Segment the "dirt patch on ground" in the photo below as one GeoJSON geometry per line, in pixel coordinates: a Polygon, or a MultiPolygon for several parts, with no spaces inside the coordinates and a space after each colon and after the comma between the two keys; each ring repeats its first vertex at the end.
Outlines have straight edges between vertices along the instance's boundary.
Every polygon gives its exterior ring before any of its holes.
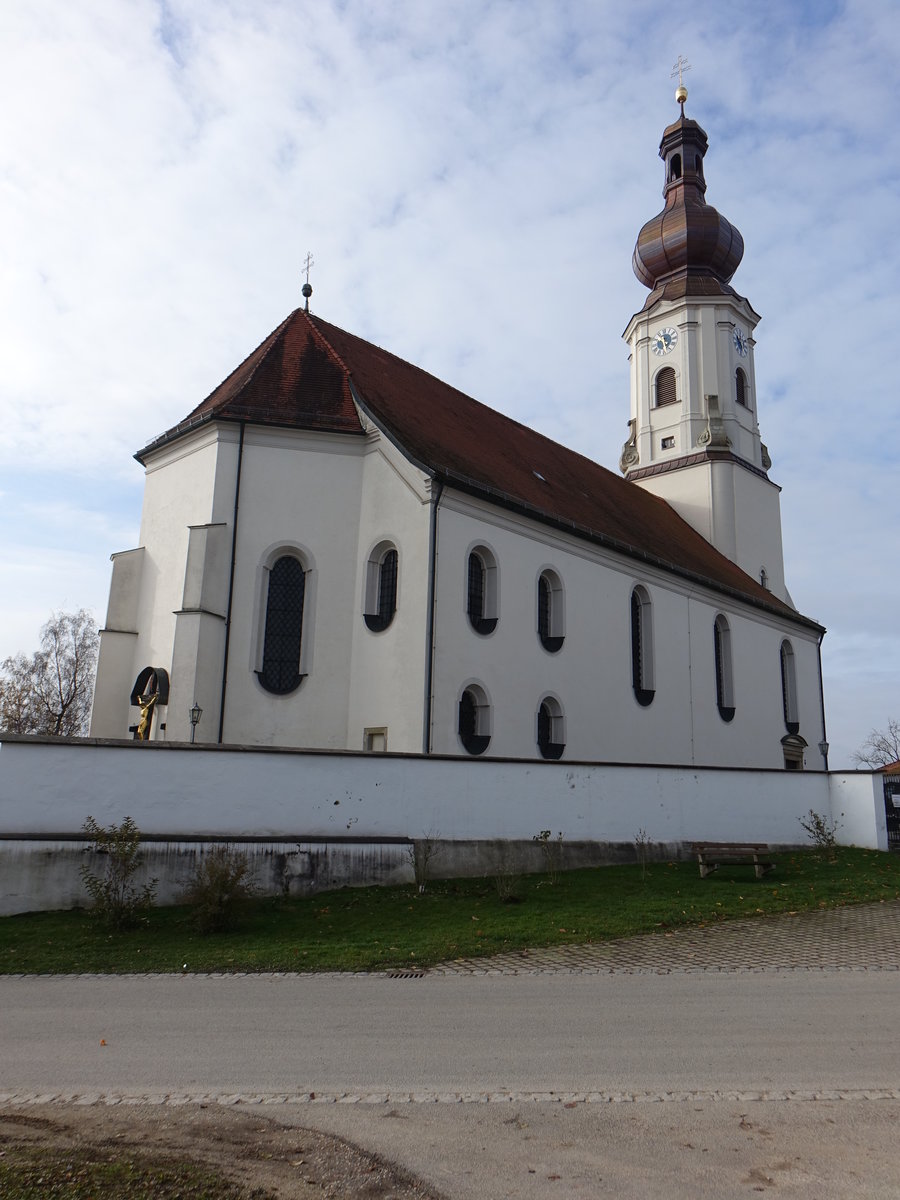
{"type": "Polygon", "coordinates": [[[0,1155],[13,1156],[18,1149],[39,1147],[56,1151],[96,1149],[108,1157],[111,1151],[125,1159],[134,1153],[197,1162],[247,1190],[262,1189],[281,1200],[308,1200],[325,1196],[332,1200],[441,1200],[441,1196],[398,1166],[341,1138],[281,1122],[256,1112],[215,1105],[154,1106],[142,1105],[52,1105],[0,1109],[0,1155]]]}

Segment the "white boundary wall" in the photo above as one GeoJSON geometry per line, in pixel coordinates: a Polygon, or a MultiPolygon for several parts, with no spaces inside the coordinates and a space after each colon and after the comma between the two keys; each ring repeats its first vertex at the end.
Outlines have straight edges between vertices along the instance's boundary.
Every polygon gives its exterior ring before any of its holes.
{"type": "MultiPolygon", "coordinates": [[[[0,752],[0,913],[61,905],[63,893],[23,881],[21,856],[43,852],[45,876],[68,839],[77,839],[88,814],[104,826],[132,816],[143,834],[170,845],[207,839],[262,840],[281,847],[318,842],[364,846],[369,857],[379,841],[398,843],[390,870],[396,874],[404,842],[428,837],[468,844],[501,840],[528,843],[542,828],[563,833],[564,842],[630,846],[641,829],[659,846],[673,847],[694,840],[766,842],[773,845],[799,845],[808,841],[797,820],[811,809],[839,822],[839,841],[872,848],[887,849],[882,777],[868,772],[832,773],[504,760],[470,760],[382,754],[308,752],[86,740],[61,741],[5,735],[0,752]],[[12,872],[9,854],[19,861],[12,872]]],[[[342,882],[368,882],[374,877],[368,869],[342,882]]]]}

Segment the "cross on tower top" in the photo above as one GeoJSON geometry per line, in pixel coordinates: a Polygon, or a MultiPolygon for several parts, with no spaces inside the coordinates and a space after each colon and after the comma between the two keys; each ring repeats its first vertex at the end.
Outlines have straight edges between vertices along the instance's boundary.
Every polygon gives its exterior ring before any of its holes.
{"type": "Polygon", "coordinates": [[[302,269],[305,270],[306,280],[302,288],[302,294],[305,299],[305,311],[309,312],[309,298],[311,297],[313,289],[309,282],[309,275],[311,267],[315,264],[311,252],[308,252],[305,260],[302,265],[302,269]]]}
{"type": "Polygon", "coordinates": [[[688,96],[687,89],[683,83],[683,73],[692,69],[687,59],[679,55],[671,73],[671,78],[678,77],[678,86],[675,92],[675,98],[682,108],[682,116],[684,109],[684,104],[688,96]]]}

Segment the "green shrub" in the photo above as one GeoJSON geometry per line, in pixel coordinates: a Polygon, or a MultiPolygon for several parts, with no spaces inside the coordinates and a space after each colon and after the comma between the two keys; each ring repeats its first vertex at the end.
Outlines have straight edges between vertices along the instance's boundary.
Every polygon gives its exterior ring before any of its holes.
{"type": "Polygon", "coordinates": [[[126,817],[119,826],[112,824],[106,829],[98,825],[92,816],[88,816],[81,829],[91,838],[90,851],[106,856],[106,868],[102,874],[94,873],[87,864],[83,864],[80,870],[82,880],[91,900],[91,912],[113,931],[133,928],[153,905],[157,883],[156,878],[139,888],[133,884],[133,877],[141,866],[140,847],[140,832],[132,818],[126,817]]]}
{"type": "Polygon", "coordinates": [[[247,855],[226,845],[217,845],[202,856],[184,893],[184,900],[193,910],[192,917],[198,932],[205,935],[232,930],[238,924],[243,906],[256,893],[256,886],[250,875],[250,865],[247,855]]]}

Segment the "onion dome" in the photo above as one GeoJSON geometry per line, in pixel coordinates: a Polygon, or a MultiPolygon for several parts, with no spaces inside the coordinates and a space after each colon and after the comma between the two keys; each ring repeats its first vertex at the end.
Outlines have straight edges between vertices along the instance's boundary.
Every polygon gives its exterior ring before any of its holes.
{"type": "Polygon", "coordinates": [[[645,308],[662,298],[675,299],[691,295],[735,294],[729,283],[743,256],[743,240],[738,229],[704,200],[706,185],[703,172],[703,161],[708,145],[707,135],[697,122],[685,117],[682,99],[681,117],[665,129],[658,152],[665,164],[664,209],[643,226],[636,241],[632,264],[636,278],[652,291],[645,308]]]}

